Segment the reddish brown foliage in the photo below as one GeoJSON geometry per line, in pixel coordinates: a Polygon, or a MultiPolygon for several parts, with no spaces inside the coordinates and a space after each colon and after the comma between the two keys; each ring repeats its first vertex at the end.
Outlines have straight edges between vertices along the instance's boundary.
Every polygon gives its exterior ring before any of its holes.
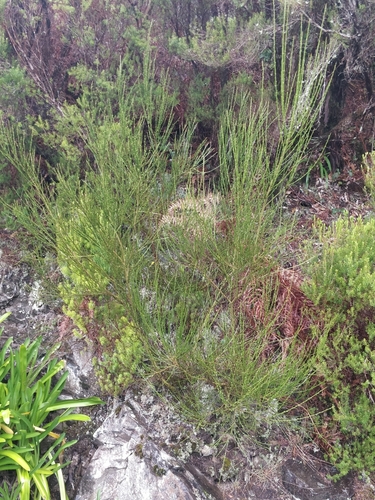
{"type": "Polygon", "coordinates": [[[79,63],[99,72],[103,70],[116,70],[131,41],[126,34],[128,28],[135,25],[140,29],[143,17],[148,14],[149,7],[134,13],[130,3],[125,9],[122,2],[112,3],[109,10],[107,3],[100,0],[93,0],[85,10],[80,2],[76,2],[68,8],[45,0],[35,0],[28,3],[12,0],[7,5],[5,15],[5,29],[10,42],[20,62],[42,93],[49,105],[56,109],[62,111],[61,105],[67,97],[74,100],[74,92],[69,94],[68,86],[75,82],[69,81],[68,71],[79,63]]]}
{"type": "Polygon", "coordinates": [[[78,56],[75,45],[68,40],[63,41],[63,27],[68,25],[67,15],[62,12],[55,13],[48,2],[42,0],[23,4],[15,0],[8,3],[6,11],[6,31],[13,48],[17,54],[18,59],[35,83],[42,91],[48,103],[59,110],[63,98],[61,92],[64,87],[67,69],[78,62],[78,56]]]}
{"type": "MultiPolygon", "coordinates": [[[[79,305],[79,314],[82,318],[85,326],[85,337],[91,341],[95,354],[100,355],[102,352],[102,347],[99,341],[100,332],[102,327],[95,318],[95,308],[97,304],[97,301],[86,296],[79,305]]],[[[73,334],[75,329],[77,330],[74,322],[70,317],[64,316],[58,327],[60,340],[73,334]]]]}
{"type": "Polygon", "coordinates": [[[238,310],[245,316],[248,335],[255,335],[258,328],[270,327],[271,332],[269,337],[269,341],[263,352],[266,357],[277,350],[281,350],[283,357],[286,356],[290,343],[297,339],[301,347],[311,345],[312,339],[310,335],[310,329],[312,324],[314,307],[312,301],[308,299],[301,289],[302,279],[301,275],[295,270],[279,268],[269,275],[265,283],[248,282],[248,277],[246,272],[239,286],[244,288],[237,300],[238,310]]]}

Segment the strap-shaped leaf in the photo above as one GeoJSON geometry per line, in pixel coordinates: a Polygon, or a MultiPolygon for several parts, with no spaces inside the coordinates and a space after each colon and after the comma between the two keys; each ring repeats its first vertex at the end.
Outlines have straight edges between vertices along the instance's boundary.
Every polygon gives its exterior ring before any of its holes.
{"type": "Polygon", "coordinates": [[[92,397],[85,399],[67,400],[63,400],[59,401],[52,405],[47,408],[48,411],[52,411],[71,408],[85,407],[100,404],[105,404],[100,398],[96,397],[92,397]]]}
{"type": "Polygon", "coordinates": [[[64,369],[66,363],[63,360],[53,364],[54,366],[49,367],[49,368],[46,374],[40,379],[39,378],[39,382],[44,383],[48,380],[49,380],[60,371],[63,369],[64,369]]]}
{"type": "Polygon", "coordinates": [[[67,421],[80,421],[84,422],[87,421],[91,421],[91,419],[88,415],[80,414],[70,414],[68,415],[62,415],[59,419],[59,423],[61,423],[67,421]]]}
{"type": "Polygon", "coordinates": [[[32,474],[32,479],[33,479],[38,490],[42,498],[46,500],[50,500],[51,497],[46,475],[40,472],[42,472],[43,471],[39,471],[32,474]]]}
{"type": "Polygon", "coordinates": [[[28,363],[27,356],[27,351],[26,347],[23,343],[19,348],[17,355],[18,359],[16,359],[18,375],[20,379],[21,385],[20,389],[21,391],[21,400],[24,401],[25,394],[27,387],[27,367],[28,363]]]}
{"type": "Polygon", "coordinates": [[[5,456],[9,458],[15,462],[25,470],[30,472],[30,468],[26,461],[17,453],[13,451],[9,450],[0,450],[0,456],[5,456]]]}
{"type": "Polygon", "coordinates": [[[26,470],[22,469],[17,469],[17,474],[18,482],[19,482],[21,486],[20,495],[20,500],[30,500],[30,476],[29,474],[26,470]]]}
{"type": "Polygon", "coordinates": [[[11,314],[11,312],[10,311],[5,313],[1,316],[0,317],[0,323],[4,322],[11,314]]]}

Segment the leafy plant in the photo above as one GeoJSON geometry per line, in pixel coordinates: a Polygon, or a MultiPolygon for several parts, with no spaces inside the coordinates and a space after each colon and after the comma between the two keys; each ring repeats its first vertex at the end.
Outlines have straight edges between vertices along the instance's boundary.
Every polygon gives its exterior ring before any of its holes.
{"type": "Polygon", "coordinates": [[[321,378],[328,408],[331,407],[329,429],[332,437],[328,440],[328,452],[331,459],[336,465],[341,476],[352,470],[374,471],[375,413],[374,407],[375,375],[375,252],[374,241],[375,219],[364,220],[345,217],[340,219],[330,228],[325,228],[322,224],[318,225],[318,236],[322,246],[321,255],[312,262],[308,269],[310,277],[304,288],[305,292],[313,301],[320,312],[318,324],[323,325],[314,332],[318,343],[317,356],[317,373],[321,378]]]}
{"type": "Polygon", "coordinates": [[[279,224],[284,191],[298,177],[300,165],[309,159],[309,144],[324,96],[322,61],[328,54],[318,48],[314,60],[309,61],[302,43],[298,71],[294,76],[284,57],[283,84],[276,100],[262,86],[260,102],[254,102],[250,93],[233,90],[228,108],[221,113],[216,164],[220,165],[211,193],[207,191],[204,173],[213,153],[204,142],[197,145],[194,122],[178,128],[174,122],[175,95],[171,92],[168,75],[155,79],[155,65],[145,53],[143,76],[131,85],[125,73],[119,71],[116,82],[117,106],[115,110],[111,99],[106,106],[82,106],[86,145],[93,158],[83,177],[67,174],[61,167],[54,197],[45,192],[32,165],[32,149],[21,149],[22,142],[7,129],[3,134],[7,139],[0,149],[20,170],[31,187],[26,194],[25,203],[14,210],[18,219],[44,248],[54,251],[65,279],[60,288],[66,311],[83,333],[99,347],[97,371],[107,390],[118,392],[131,382],[134,371],[168,388],[182,407],[201,423],[212,417],[233,429],[255,425],[254,412],[272,406],[275,398],[285,410],[291,395],[303,397],[301,388],[313,369],[313,357],[291,338],[284,342],[282,330],[287,308],[280,305],[275,314],[267,314],[283,294],[285,303],[293,287],[284,283],[282,295],[277,250],[283,246],[287,223],[279,224]],[[262,302],[263,320],[254,316],[251,305],[258,294],[262,302]],[[209,406],[205,402],[204,387],[211,393],[209,406]],[[249,308],[241,307],[246,298],[249,308]],[[254,319],[258,328],[251,327],[254,319]]]}
{"type": "MultiPolygon", "coordinates": [[[[87,415],[72,413],[76,408],[103,403],[98,397],[72,400],[59,400],[68,372],[64,373],[55,384],[52,379],[64,368],[64,362],[51,358],[55,348],[40,356],[41,338],[32,342],[28,340],[15,350],[11,346],[13,338],[8,338],[0,352],[0,471],[14,471],[16,476],[14,486],[9,490],[7,483],[3,482],[1,489],[5,498],[15,498],[18,494],[20,500],[27,500],[31,498],[41,498],[49,500],[51,496],[48,481],[49,476],[55,476],[58,482],[61,500],[67,500],[61,468],[63,452],[66,448],[73,445],[77,441],[66,441],[64,432],[58,430],[65,421],[86,421],[91,420],[87,415]]],[[[0,322],[4,321],[9,313],[0,317],[0,322]]]]}
{"type": "Polygon", "coordinates": [[[158,218],[175,194],[178,184],[195,172],[199,161],[204,161],[206,154],[201,146],[194,154],[190,145],[194,131],[193,126],[186,126],[174,139],[174,126],[171,113],[174,100],[168,89],[168,80],[164,79],[158,86],[149,74],[154,64],[147,59],[144,77],[128,91],[126,75],[119,73],[116,88],[118,94],[119,116],[113,116],[111,99],[104,112],[102,107],[94,109],[83,107],[83,120],[86,124],[90,149],[101,174],[96,170],[87,169],[84,180],[80,179],[79,172],[72,175],[62,168],[58,174],[58,196],[54,201],[40,184],[37,171],[29,168],[33,150],[13,129],[5,129],[4,153],[24,174],[25,184],[32,183],[37,191],[31,192],[27,209],[20,208],[18,218],[26,223],[30,232],[36,235],[43,248],[54,251],[65,279],[60,286],[60,292],[65,304],[65,312],[72,318],[79,330],[101,347],[98,361],[102,358],[101,381],[107,366],[109,376],[123,380],[121,374],[114,374],[113,366],[124,373],[127,384],[139,358],[139,342],[135,340],[137,328],[128,326],[135,323],[130,290],[138,289],[143,270],[151,266],[153,258],[149,248],[158,218]],[[18,154],[20,150],[11,153],[12,148],[23,142],[23,158],[18,154]],[[112,367],[107,362],[107,350],[114,363],[112,367]],[[130,357],[129,344],[131,338],[134,357],[130,357]],[[40,216],[44,221],[44,230],[40,231],[40,216]],[[91,119],[97,111],[96,120],[91,119]]]}
{"type": "Polygon", "coordinates": [[[109,315],[106,315],[107,328],[102,328],[98,335],[100,344],[104,352],[100,359],[94,358],[94,366],[97,366],[97,373],[99,381],[103,390],[111,394],[117,395],[123,391],[133,381],[133,377],[143,359],[144,353],[135,325],[131,323],[123,316],[119,318],[119,314],[112,322],[109,322],[109,315]],[[114,348],[115,356],[111,355],[114,348]]]}
{"type": "Polygon", "coordinates": [[[318,164],[319,169],[320,177],[321,178],[327,181],[329,177],[329,176],[332,172],[332,168],[331,163],[328,157],[324,156],[323,158],[318,164]]]}
{"type": "Polygon", "coordinates": [[[375,159],[375,152],[373,151],[362,156],[362,169],[364,176],[365,186],[367,191],[373,200],[375,192],[375,165],[374,167],[375,159]]]}
{"type": "MultiPolygon", "coordinates": [[[[219,172],[217,184],[220,195],[213,215],[202,217],[201,204],[209,209],[210,194],[191,202],[189,193],[179,202],[172,204],[160,222],[174,220],[167,228],[161,223],[159,237],[155,242],[157,250],[150,279],[144,285],[146,290],[150,290],[149,301],[139,300],[138,324],[147,337],[145,347],[150,373],[171,391],[184,409],[201,422],[215,416],[217,422],[225,422],[226,429],[254,426],[254,409],[268,407],[273,399],[286,403],[291,394],[302,396],[301,387],[313,368],[314,353],[298,350],[296,341],[291,341],[285,357],[281,350],[284,307],[273,313],[277,291],[277,264],[275,249],[283,246],[283,228],[278,224],[284,189],[298,177],[299,167],[309,156],[309,142],[314,129],[313,109],[317,118],[322,97],[321,60],[309,61],[302,41],[299,64],[296,75],[287,64],[285,51],[282,91],[275,105],[263,91],[260,101],[254,102],[249,93],[234,93],[228,109],[221,116],[218,140],[219,172]],[[262,295],[264,322],[258,321],[257,328],[249,329],[249,319],[239,306],[248,292],[249,310],[255,309],[256,295],[262,295]],[[275,341],[278,347],[268,357],[265,352],[275,341]],[[202,387],[211,393],[209,405],[204,397],[202,387]],[[270,135],[270,130],[278,127],[279,134],[270,135]],[[312,77],[306,86],[306,72],[312,77]]],[[[284,301],[293,293],[291,284],[284,287],[284,301]]]]}

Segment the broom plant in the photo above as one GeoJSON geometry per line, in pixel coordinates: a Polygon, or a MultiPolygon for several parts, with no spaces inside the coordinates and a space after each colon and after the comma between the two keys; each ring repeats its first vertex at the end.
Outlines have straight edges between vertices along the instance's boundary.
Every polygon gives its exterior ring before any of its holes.
{"type": "Polygon", "coordinates": [[[31,148],[10,130],[3,129],[0,153],[21,172],[29,188],[24,200],[14,211],[19,221],[44,248],[54,252],[63,275],[60,291],[65,304],[65,313],[71,317],[85,338],[100,344],[102,357],[98,361],[101,379],[108,378],[109,392],[124,390],[124,386],[112,388],[116,373],[125,374],[127,383],[131,383],[133,374],[139,373],[171,390],[182,407],[197,408],[195,419],[207,423],[207,413],[203,406],[202,386],[212,392],[215,403],[209,416],[244,428],[251,422],[252,409],[274,407],[274,399],[284,402],[297,395],[313,369],[314,353],[301,353],[291,341],[288,349],[276,349],[267,357],[267,348],[279,334],[280,319],[274,314],[265,314],[274,309],[279,262],[276,257],[285,243],[285,235],[293,227],[281,216],[284,191],[301,175],[300,168],[310,164],[309,146],[328,87],[324,69],[331,59],[332,47],[317,46],[313,57],[309,58],[306,37],[295,41],[292,55],[288,54],[288,20],[286,16],[281,46],[281,71],[271,89],[262,81],[261,99],[255,103],[250,93],[235,91],[218,124],[217,157],[212,159],[212,153],[205,143],[197,145],[194,122],[179,128],[173,121],[175,100],[168,77],[156,78],[149,53],[144,59],[144,75],[132,84],[120,71],[116,81],[118,95],[116,111],[110,103],[89,109],[82,98],[82,137],[92,158],[83,175],[59,170],[55,189],[51,194],[39,180],[31,148]],[[255,294],[259,295],[265,315],[263,323],[252,329],[241,305],[246,294],[251,312],[255,294]],[[205,167],[215,159],[218,172],[209,193],[204,182],[205,167]],[[298,64],[291,66],[289,56],[297,57],[298,64]]]}

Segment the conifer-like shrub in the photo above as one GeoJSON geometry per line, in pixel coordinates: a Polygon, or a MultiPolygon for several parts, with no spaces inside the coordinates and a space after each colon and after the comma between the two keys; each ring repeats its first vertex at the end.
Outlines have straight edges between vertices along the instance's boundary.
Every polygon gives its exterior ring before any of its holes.
{"type": "Polygon", "coordinates": [[[97,353],[94,362],[101,387],[105,392],[117,394],[131,383],[135,372],[141,359],[142,351],[134,326],[125,316],[124,306],[114,299],[109,290],[110,285],[111,265],[105,250],[101,245],[102,238],[112,243],[112,249],[116,249],[116,233],[102,211],[94,209],[94,200],[89,196],[82,195],[80,203],[72,205],[70,217],[62,217],[56,234],[57,252],[57,260],[65,279],[59,286],[60,296],[64,302],[63,311],[73,322],[76,334],[92,342],[97,353]]]}
{"type": "Polygon", "coordinates": [[[317,372],[323,387],[322,393],[328,406],[329,427],[328,454],[337,467],[340,475],[344,475],[352,469],[359,471],[364,470],[368,472],[375,470],[375,408],[374,404],[375,392],[375,219],[366,220],[345,217],[340,219],[330,228],[318,226],[321,254],[309,267],[310,280],[305,284],[305,291],[320,312],[315,333],[317,340],[317,372]]]}

